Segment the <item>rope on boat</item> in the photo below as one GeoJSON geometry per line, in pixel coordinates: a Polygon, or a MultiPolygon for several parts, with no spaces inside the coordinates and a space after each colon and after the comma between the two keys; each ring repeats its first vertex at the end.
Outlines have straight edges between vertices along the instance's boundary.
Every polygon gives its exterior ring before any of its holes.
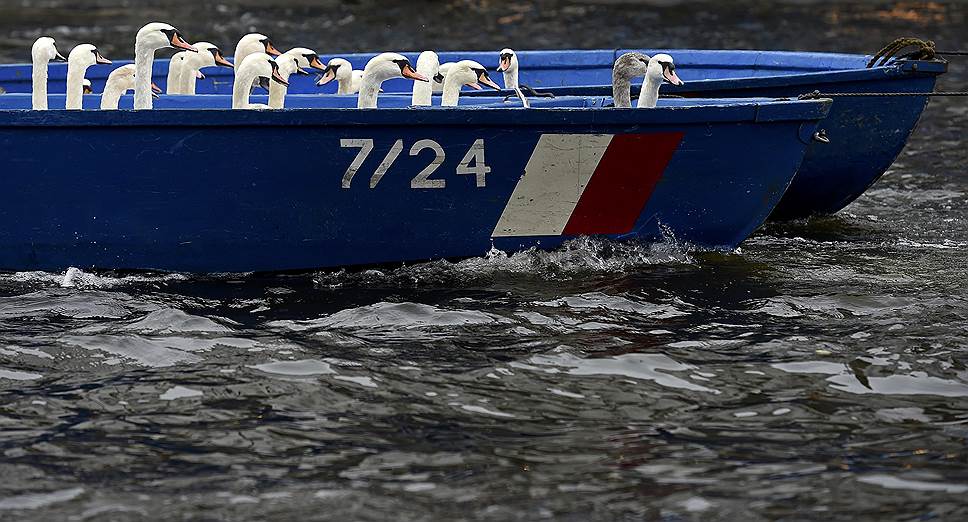
{"type": "Polygon", "coordinates": [[[949,56],[968,56],[968,51],[936,51],[937,56],[938,55],[949,56]]]}
{"type": "Polygon", "coordinates": [[[814,92],[803,94],[797,97],[800,100],[807,100],[823,98],[846,97],[909,97],[913,96],[926,97],[963,97],[968,96],[968,91],[949,91],[927,92],[867,92],[845,93],[822,93],[819,91],[812,91],[814,92]]]}
{"type": "Polygon", "coordinates": [[[878,51],[867,64],[867,68],[885,65],[893,59],[932,60],[936,59],[938,53],[935,47],[935,42],[912,37],[905,37],[896,39],[878,51]],[[902,51],[911,47],[915,47],[916,49],[905,54],[898,54],[902,51]]]}

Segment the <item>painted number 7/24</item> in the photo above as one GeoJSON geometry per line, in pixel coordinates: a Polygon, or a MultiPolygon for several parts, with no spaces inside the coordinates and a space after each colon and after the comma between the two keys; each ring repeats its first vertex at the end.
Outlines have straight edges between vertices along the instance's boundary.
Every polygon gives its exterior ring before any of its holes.
{"type": "MultiPolygon", "coordinates": [[[[410,181],[411,189],[441,189],[446,187],[446,179],[431,177],[445,161],[446,155],[440,144],[432,140],[424,139],[414,143],[409,150],[409,156],[419,156],[426,150],[433,152],[433,160],[410,181]]],[[[484,139],[476,139],[456,168],[456,174],[465,175],[475,175],[476,187],[481,188],[486,187],[486,176],[492,169],[486,165],[484,151],[484,139]]],[[[359,148],[360,150],[342,177],[341,185],[342,189],[349,189],[354,178],[359,172],[364,162],[374,149],[374,139],[340,139],[340,148],[359,148]]],[[[393,165],[404,149],[404,140],[398,139],[393,144],[384,158],[370,176],[369,188],[375,188],[393,165]]]]}

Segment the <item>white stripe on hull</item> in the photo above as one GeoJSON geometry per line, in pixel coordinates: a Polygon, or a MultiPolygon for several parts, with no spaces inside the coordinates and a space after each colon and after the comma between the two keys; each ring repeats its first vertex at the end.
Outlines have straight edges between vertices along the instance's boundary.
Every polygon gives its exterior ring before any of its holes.
{"type": "Polygon", "coordinates": [[[522,176],[518,182],[493,232],[491,237],[538,236],[544,235],[553,236],[561,235],[614,135],[576,134],[543,134],[540,138],[522,176]]]}

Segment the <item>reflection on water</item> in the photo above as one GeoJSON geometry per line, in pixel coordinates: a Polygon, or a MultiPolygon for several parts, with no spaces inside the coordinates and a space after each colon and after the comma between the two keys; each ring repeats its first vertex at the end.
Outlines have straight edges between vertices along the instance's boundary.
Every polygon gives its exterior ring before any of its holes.
{"type": "MultiPolygon", "coordinates": [[[[863,198],[837,217],[767,227],[732,254],[685,252],[673,243],[649,247],[582,240],[553,253],[529,252],[385,269],[274,276],[89,273],[0,273],[0,520],[293,519],[518,520],[964,519],[968,514],[968,369],[968,216],[968,154],[962,144],[968,113],[960,100],[933,99],[913,141],[889,174],[863,198]]],[[[257,27],[285,45],[308,44],[322,50],[537,47],[658,46],[786,48],[868,51],[901,34],[927,35],[952,48],[968,48],[964,6],[933,2],[844,3],[526,2],[347,3],[298,1],[205,3],[167,0],[118,8],[116,2],[47,0],[0,7],[0,56],[18,61],[37,34],[52,33],[66,46],[87,39],[124,58],[133,29],[147,18],[172,20],[194,38],[228,42],[257,27]]],[[[965,63],[954,61],[942,88],[960,88],[968,79],[965,63]]]]}

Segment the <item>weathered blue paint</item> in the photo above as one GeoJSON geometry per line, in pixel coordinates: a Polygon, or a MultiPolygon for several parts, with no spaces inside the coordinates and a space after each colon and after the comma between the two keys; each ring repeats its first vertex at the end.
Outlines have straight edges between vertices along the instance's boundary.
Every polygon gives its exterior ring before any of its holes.
{"type": "Polygon", "coordinates": [[[806,146],[799,136],[809,135],[829,108],[829,102],[754,102],[689,106],[682,101],[656,110],[440,108],[360,110],[332,109],[269,111],[0,111],[0,137],[4,190],[0,192],[0,269],[58,269],[69,266],[194,271],[270,271],[373,264],[482,255],[493,246],[510,252],[531,247],[554,248],[569,236],[492,238],[493,231],[542,134],[634,134],[682,131],[683,139],[631,233],[611,237],[654,242],[669,232],[681,241],[708,248],[734,248],[765,220],[794,176],[806,146]],[[431,153],[408,154],[412,145],[423,138],[438,142],[447,156],[433,178],[447,180],[443,189],[412,189],[411,180],[430,163],[431,153]],[[455,174],[456,166],[476,139],[484,139],[489,172],[485,187],[477,187],[473,176],[455,174]],[[373,139],[375,147],[348,190],[340,182],[358,149],[341,147],[340,139],[373,139]],[[403,140],[403,152],[374,189],[367,181],[396,140],[403,140]]]}

